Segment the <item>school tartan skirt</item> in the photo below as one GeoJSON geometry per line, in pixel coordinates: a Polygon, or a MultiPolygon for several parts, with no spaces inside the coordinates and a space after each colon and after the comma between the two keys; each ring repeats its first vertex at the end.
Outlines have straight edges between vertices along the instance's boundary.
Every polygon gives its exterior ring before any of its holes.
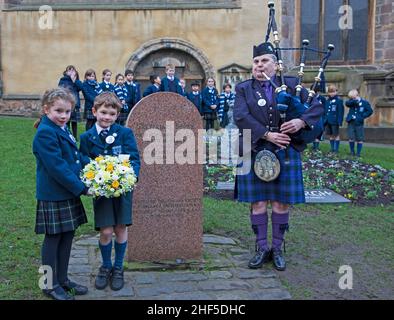
{"type": "Polygon", "coordinates": [[[81,114],[79,109],[75,109],[71,112],[70,121],[75,122],[80,122],[81,120],[81,114]]]}
{"type": "Polygon", "coordinates": [[[82,203],[79,197],[70,200],[60,201],[43,201],[39,200],[37,201],[35,233],[40,234],[58,234],[64,232],[72,231],[77,229],[79,225],[87,223],[87,217],[82,203]]]}
{"type": "Polygon", "coordinates": [[[122,110],[119,114],[118,119],[117,117],[117,122],[122,124],[125,123],[129,114],[129,112],[128,111],[124,111],[122,110]]]}
{"type": "Polygon", "coordinates": [[[84,109],[84,118],[85,120],[89,120],[96,119],[96,118],[93,114],[91,107],[90,109],[84,109]]]}
{"type": "MultiPolygon", "coordinates": [[[[235,191],[234,196],[238,201],[251,203],[261,201],[276,201],[285,204],[290,204],[305,203],[305,198],[302,171],[302,163],[300,153],[291,147],[289,149],[289,156],[290,164],[285,165],[285,151],[281,150],[276,153],[281,165],[281,170],[278,178],[270,182],[264,182],[257,177],[254,171],[254,161],[257,153],[252,152],[252,159],[249,173],[236,176],[235,191]]],[[[238,167],[242,167],[243,163],[239,163],[238,167]]]]}

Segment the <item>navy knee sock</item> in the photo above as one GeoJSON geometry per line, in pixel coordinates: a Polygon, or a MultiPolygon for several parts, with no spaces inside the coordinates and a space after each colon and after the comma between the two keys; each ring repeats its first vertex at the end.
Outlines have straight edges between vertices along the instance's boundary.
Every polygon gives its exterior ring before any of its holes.
{"type": "Polygon", "coordinates": [[[334,152],[335,150],[335,140],[330,140],[331,152],[334,152]]]}
{"type": "Polygon", "coordinates": [[[360,156],[363,145],[363,143],[358,143],[357,146],[357,156],[360,156]]]}
{"type": "Polygon", "coordinates": [[[102,258],[103,264],[102,262],[102,267],[109,269],[113,268],[112,267],[111,255],[112,251],[112,238],[111,240],[108,244],[104,245],[102,245],[99,241],[99,247],[101,252],[102,258]]]}
{"type": "Polygon", "coordinates": [[[337,152],[339,152],[340,140],[336,140],[335,143],[335,152],[339,153],[337,152]]]}
{"type": "Polygon", "coordinates": [[[118,243],[116,240],[114,245],[115,249],[115,259],[114,268],[121,269],[123,268],[123,263],[126,249],[127,245],[127,241],[126,241],[123,243],[118,243]]]}
{"type": "Polygon", "coordinates": [[[355,143],[356,142],[352,141],[348,143],[350,144],[349,145],[351,153],[352,154],[354,155],[355,151],[354,147],[355,149],[355,143]]]}

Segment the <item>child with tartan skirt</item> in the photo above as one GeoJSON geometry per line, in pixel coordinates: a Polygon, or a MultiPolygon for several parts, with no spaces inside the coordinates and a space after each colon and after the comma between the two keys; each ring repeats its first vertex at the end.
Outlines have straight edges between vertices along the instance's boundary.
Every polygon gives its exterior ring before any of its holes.
{"type": "Polygon", "coordinates": [[[102,90],[96,79],[96,72],[92,69],[88,69],[85,73],[85,80],[83,83],[82,90],[85,101],[84,110],[84,117],[86,120],[86,130],[89,130],[94,124],[96,120],[92,112],[93,103],[96,96],[100,94],[102,90]]]}
{"type": "Polygon", "coordinates": [[[235,94],[231,92],[232,87],[231,84],[224,84],[223,87],[223,92],[220,94],[219,99],[218,116],[220,121],[220,125],[223,129],[224,128],[229,124],[229,119],[228,112],[233,109],[233,107],[235,99],[235,94]]]}
{"type": "MultiPolygon", "coordinates": [[[[95,229],[100,231],[100,239],[98,244],[102,257],[102,263],[95,281],[95,287],[99,290],[104,290],[110,281],[111,290],[119,290],[124,286],[123,271],[123,261],[127,245],[127,226],[132,225],[132,191],[118,198],[112,198],[98,197],[93,200],[95,223],[95,229]],[[111,261],[112,243],[112,237],[114,231],[115,233],[115,260],[113,266],[111,261]]],[[[132,130],[115,123],[121,109],[122,104],[114,93],[110,92],[105,92],[96,98],[93,109],[93,113],[97,119],[96,124],[88,131],[81,135],[81,140],[80,149],[81,153],[93,159],[99,156],[125,154],[129,155],[130,164],[138,177],[140,165],[140,159],[136,141],[132,130]]]]}
{"type": "Polygon", "coordinates": [[[115,80],[116,83],[114,87],[114,91],[117,97],[118,97],[122,104],[122,108],[118,118],[116,122],[122,125],[124,125],[127,119],[128,115],[130,111],[129,105],[130,103],[130,98],[128,94],[128,91],[124,83],[124,78],[122,74],[117,74],[115,80]]]}
{"type": "Polygon", "coordinates": [[[33,141],[33,152],[36,158],[36,174],[37,178],[36,187],[37,206],[35,232],[39,234],[45,234],[42,249],[42,264],[51,267],[52,271],[53,286],[42,290],[44,294],[56,300],[71,300],[75,298],[67,292],[73,291],[77,295],[87,294],[88,288],[71,281],[67,276],[69,260],[74,233],[78,226],[87,222],[87,219],[83,205],[80,199],[81,194],[91,194],[80,179],[79,175],[83,165],[88,162],[88,158],[83,158],[78,150],[75,139],[66,125],[69,120],[72,110],[75,104],[75,97],[70,91],[64,88],[56,88],[45,92],[42,101],[43,117],[36,123],[37,131],[33,141]]]}
{"type": "Polygon", "coordinates": [[[74,95],[76,99],[76,104],[71,114],[70,121],[66,124],[70,128],[71,123],[72,132],[74,136],[77,140],[77,127],[78,123],[81,119],[80,112],[80,100],[79,93],[82,89],[83,84],[79,79],[79,75],[76,69],[73,65],[69,65],[63,73],[63,77],[59,80],[58,87],[64,87],[70,90],[74,95]]]}
{"type": "Polygon", "coordinates": [[[215,80],[212,78],[207,78],[207,87],[204,88],[202,92],[202,107],[204,118],[206,122],[205,128],[207,131],[212,128],[214,128],[214,122],[217,118],[218,91],[215,86],[215,80]]]}
{"type": "Polygon", "coordinates": [[[348,93],[349,99],[346,103],[346,105],[349,109],[346,119],[347,124],[348,122],[348,132],[349,144],[351,155],[355,156],[355,141],[357,141],[357,157],[360,157],[363,144],[365,138],[364,135],[364,120],[372,115],[373,111],[370,104],[367,100],[360,98],[358,90],[354,89],[348,93]]]}

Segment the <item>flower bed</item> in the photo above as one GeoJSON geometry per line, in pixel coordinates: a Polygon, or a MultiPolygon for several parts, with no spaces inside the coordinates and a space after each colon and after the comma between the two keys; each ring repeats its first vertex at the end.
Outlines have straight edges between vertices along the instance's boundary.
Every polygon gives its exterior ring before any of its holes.
{"type": "MultiPolygon", "coordinates": [[[[375,205],[380,204],[384,205],[394,203],[394,170],[388,170],[378,165],[373,165],[364,163],[356,159],[335,159],[321,153],[312,153],[307,150],[303,154],[303,168],[304,184],[306,189],[330,189],[359,205],[375,205]]],[[[233,199],[233,191],[216,190],[217,182],[222,181],[226,182],[230,181],[234,181],[234,168],[222,165],[206,165],[204,168],[204,194],[219,199],[233,199]]]]}

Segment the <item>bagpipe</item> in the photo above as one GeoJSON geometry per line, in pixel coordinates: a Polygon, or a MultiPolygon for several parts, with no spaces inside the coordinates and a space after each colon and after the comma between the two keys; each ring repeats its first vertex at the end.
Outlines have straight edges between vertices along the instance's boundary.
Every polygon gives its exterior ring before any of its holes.
{"type": "MultiPolygon", "coordinates": [[[[277,108],[280,114],[281,122],[282,123],[301,117],[304,112],[311,106],[313,100],[316,95],[316,91],[319,86],[324,83],[324,72],[332,52],[335,48],[333,44],[329,44],[326,51],[321,51],[316,49],[308,48],[309,44],[308,40],[302,40],[302,48],[281,48],[279,34],[275,16],[274,1],[268,2],[269,14],[269,19],[266,37],[265,41],[268,42],[272,31],[275,54],[277,58],[278,67],[277,72],[279,73],[280,85],[278,86],[271,78],[264,74],[267,79],[275,89],[276,95],[277,108]],[[300,61],[298,75],[298,83],[295,89],[295,95],[288,93],[288,88],[285,83],[284,68],[284,64],[282,58],[282,50],[301,50],[300,61]],[[306,62],[306,55],[307,51],[313,51],[324,55],[321,61],[317,76],[315,77],[314,82],[309,90],[307,98],[305,102],[301,101],[302,84],[306,62]]],[[[323,131],[323,123],[320,121],[309,128],[303,129],[296,133],[291,135],[292,141],[299,143],[309,143],[314,141],[323,131]]]]}

